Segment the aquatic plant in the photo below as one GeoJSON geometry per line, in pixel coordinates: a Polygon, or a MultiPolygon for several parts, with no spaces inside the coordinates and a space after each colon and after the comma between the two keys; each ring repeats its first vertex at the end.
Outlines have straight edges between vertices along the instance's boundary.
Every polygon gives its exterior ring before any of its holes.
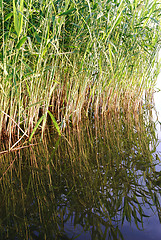
{"type": "Polygon", "coordinates": [[[55,126],[61,131],[68,122],[77,123],[85,116],[92,114],[96,116],[100,113],[107,113],[112,107],[118,112],[125,103],[129,112],[132,106],[137,109],[145,90],[152,89],[156,80],[158,69],[156,61],[158,50],[160,46],[160,4],[158,0],[153,1],[147,0],[123,0],[71,1],[67,0],[57,1],[46,0],[42,1],[25,0],[1,1],[0,3],[0,43],[1,47],[0,54],[0,133],[1,137],[5,135],[11,146],[12,136],[22,137],[29,136],[31,132],[35,133],[38,128],[44,131],[48,117],[52,119],[55,126]]]}

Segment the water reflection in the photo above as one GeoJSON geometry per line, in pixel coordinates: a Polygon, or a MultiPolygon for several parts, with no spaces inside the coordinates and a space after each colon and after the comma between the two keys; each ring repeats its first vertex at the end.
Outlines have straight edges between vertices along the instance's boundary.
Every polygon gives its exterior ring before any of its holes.
{"type": "MultiPolygon", "coordinates": [[[[153,112],[154,119],[157,119],[158,121],[157,128],[159,139],[161,139],[161,103],[160,105],[161,99],[161,71],[160,74],[158,76],[155,88],[154,98],[155,108],[155,112],[153,112]]],[[[159,52],[159,56],[158,57],[161,65],[161,49],[159,52]]]]}
{"type": "MultiPolygon", "coordinates": [[[[64,137],[59,138],[54,134],[48,134],[42,143],[31,147],[22,151],[18,151],[9,155],[1,155],[1,189],[0,194],[1,200],[0,213],[1,217],[0,226],[0,239],[76,239],[120,239],[124,239],[122,232],[122,226],[128,222],[137,227],[138,229],[143,230],[144,226],[144,220],[150,216],[154,211],[158,216],[158,221],[161,221],[160,195],[161,193],[161,172],[156,170],[156,166],[159,162],[159,157],[156,152],[157,143],[158,143],[155,133],[155,127],[154,123],[148,115],[137,112],[116,114],[110,111],[107,115],[99,119],[93,119],[82,124],[74,129],[69,126],[65,133],[64,137]]],[[[52,126],[48,131],[52,132],[52,126]]]]}

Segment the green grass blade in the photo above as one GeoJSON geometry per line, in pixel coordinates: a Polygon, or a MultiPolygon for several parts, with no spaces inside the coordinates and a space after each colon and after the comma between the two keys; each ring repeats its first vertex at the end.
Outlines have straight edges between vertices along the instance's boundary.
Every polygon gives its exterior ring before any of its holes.
{"type": "Polygon", "coordinates": [[[4,17],[4,21],[6,21],[12,17],[13,13],[12,12],[8,14],[7,14],[5,18],[4,17]]]}
{"type": "Polygon", "coordinates": [[[21,33],[22,29],[23,21],[23,14],[22,16],[23,10],[23,0],[20,1],[20,4],[18,10],[16,7],[15,0],[13,0],[13,10],[14,20],[14,24],[15,30],[18,36],[19,37],[21,33]]]}
{"type": "Polygon", "coordinates": [[[46,114],[44,114],[38,121],[33,130],[30,136],[29,140],[30,142],[32,138],[38,127],[43,120],[46,116],[46,114]]]}
{"type": "Polygon", "coordinates": [[[27,38],[28,37],[24,37],[20,39],[16,47],[18,49],[22,48],[21,47],[25,42],[27,38]]]}
{"type": "Polygon", "coordinates": [[[57,130],[58,133],[61,137],[61,132],[59,127],[52,113],[48,110],[48,112],[52,120],[54,125],[57,130]]]}
{"type": "Polygon", "coordinates": [[[76,8],[71,8],[73,9],[70,9],[60,14],[59,15],[59,16],[68,15],[76,11],[76,8]]]}

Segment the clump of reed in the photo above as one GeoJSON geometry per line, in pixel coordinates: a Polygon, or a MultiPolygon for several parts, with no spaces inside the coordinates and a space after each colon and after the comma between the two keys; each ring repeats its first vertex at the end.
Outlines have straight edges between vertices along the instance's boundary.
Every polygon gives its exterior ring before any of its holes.
{"type": "Polygon", "coordinates": [[[48,115],[52,120],[59,133],[67,122],[78,123],[83,116],[89,116],[91,112],[96,116],[109,111],[113,107],[118,111],[123,105],[128,105],[128,109],[135,105],[136,110],[142,98],[143,93],[154,85],[158,71],[156,59],[160,44],[160,24],[159,19],[161,14],[159,1],[142,0],[132,1],[126,0],[90,1],[86,0],[80,1],[73,1],[65,0],[55,2],[50,0],[38,1],[29,0],[11,1],[1,1],[0,10],[0,36],[1,49],[0,54],[0,135],[7,135],[11,141],[12,135],[22,136],[28,136],[38,128],[44,132],[48,115]]]}

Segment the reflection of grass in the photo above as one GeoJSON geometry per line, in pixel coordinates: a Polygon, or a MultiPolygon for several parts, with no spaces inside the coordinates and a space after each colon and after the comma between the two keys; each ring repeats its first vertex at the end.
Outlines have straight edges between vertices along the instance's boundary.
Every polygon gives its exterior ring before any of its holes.
{"type": "Polygon", "coordinates": [[[27,134],[31,133],[36,126],[44,131],[48,113],[51,112],[56,120],[64,127],[66,121],[71,121],[74,123],[80,121],[82,116],[88,115],[91,110],[97,116],[99,112],[104,113],[113,106],[117,111],[123,101],[127,106],[128,110],[132,104],[138,106],[144,89],[148,89],[154,85],[157,67],[154,65],[159,46],[160,36],[159,20],[160,14],[159,1],[129,1],[125,0],[121,1],[99,1],[68,1],[70,0],[55,2],[48,0],[42,2],[29,0],[25,1],[21,0],[18,6],[18,1],[14,0],[12,5],[12,1],[1,2],[1,25],[0,29],[1,35],[0,41],[1,45],[0,60],[0,133],[4,133],[9,136],[11,141],[11,133],[15,133],[19,136],[22,130],[27,134]],[[37,121],[43,116],[41,123],[37,121]]]}
{"type": "Polygon", "coordinates": [[[156,207],[159,215],[160,209],[159,195],[161,191],[159,179],[160,174],[155,169],[156,159],[153,157],[156,150],[157,139],[155,137],[155,126],[148,116],[136,112],[135,115],[123,112],[118,115],[114,111],[110,111],[105,117],[91,120],[87,120],[75,128],[68,126],[65,131],[64,136],[60,137],[53,135],[46,136],[42,143],[19,152],[9,154],[9,156],[1,155],[1,205],[0,210],[1,218],[0,229],[1,236],[7,236],[6,228],[9,236],[19,236],[20,239],[34,239],[35,229],[43,239],[52,239],[53,235],[55,240],[67,235],[65,225],[68,221],[72,221],[72,225],[76,226],[80,224],[84,231],[89,231],[91,235],[91,239],[103,239],[111,235],[111,239],[121,239],[121,234],[119,226],[124,223],[125,219],[129,222],[134,222],[139,229],[143,229],[143,223],[146,216],[146,207],[155,209],[156,207]],[[11,166],[12,160],[14,158],[14,162],[11,166]],[[104,226],[104,231],[100,226],[104,226]]]}

